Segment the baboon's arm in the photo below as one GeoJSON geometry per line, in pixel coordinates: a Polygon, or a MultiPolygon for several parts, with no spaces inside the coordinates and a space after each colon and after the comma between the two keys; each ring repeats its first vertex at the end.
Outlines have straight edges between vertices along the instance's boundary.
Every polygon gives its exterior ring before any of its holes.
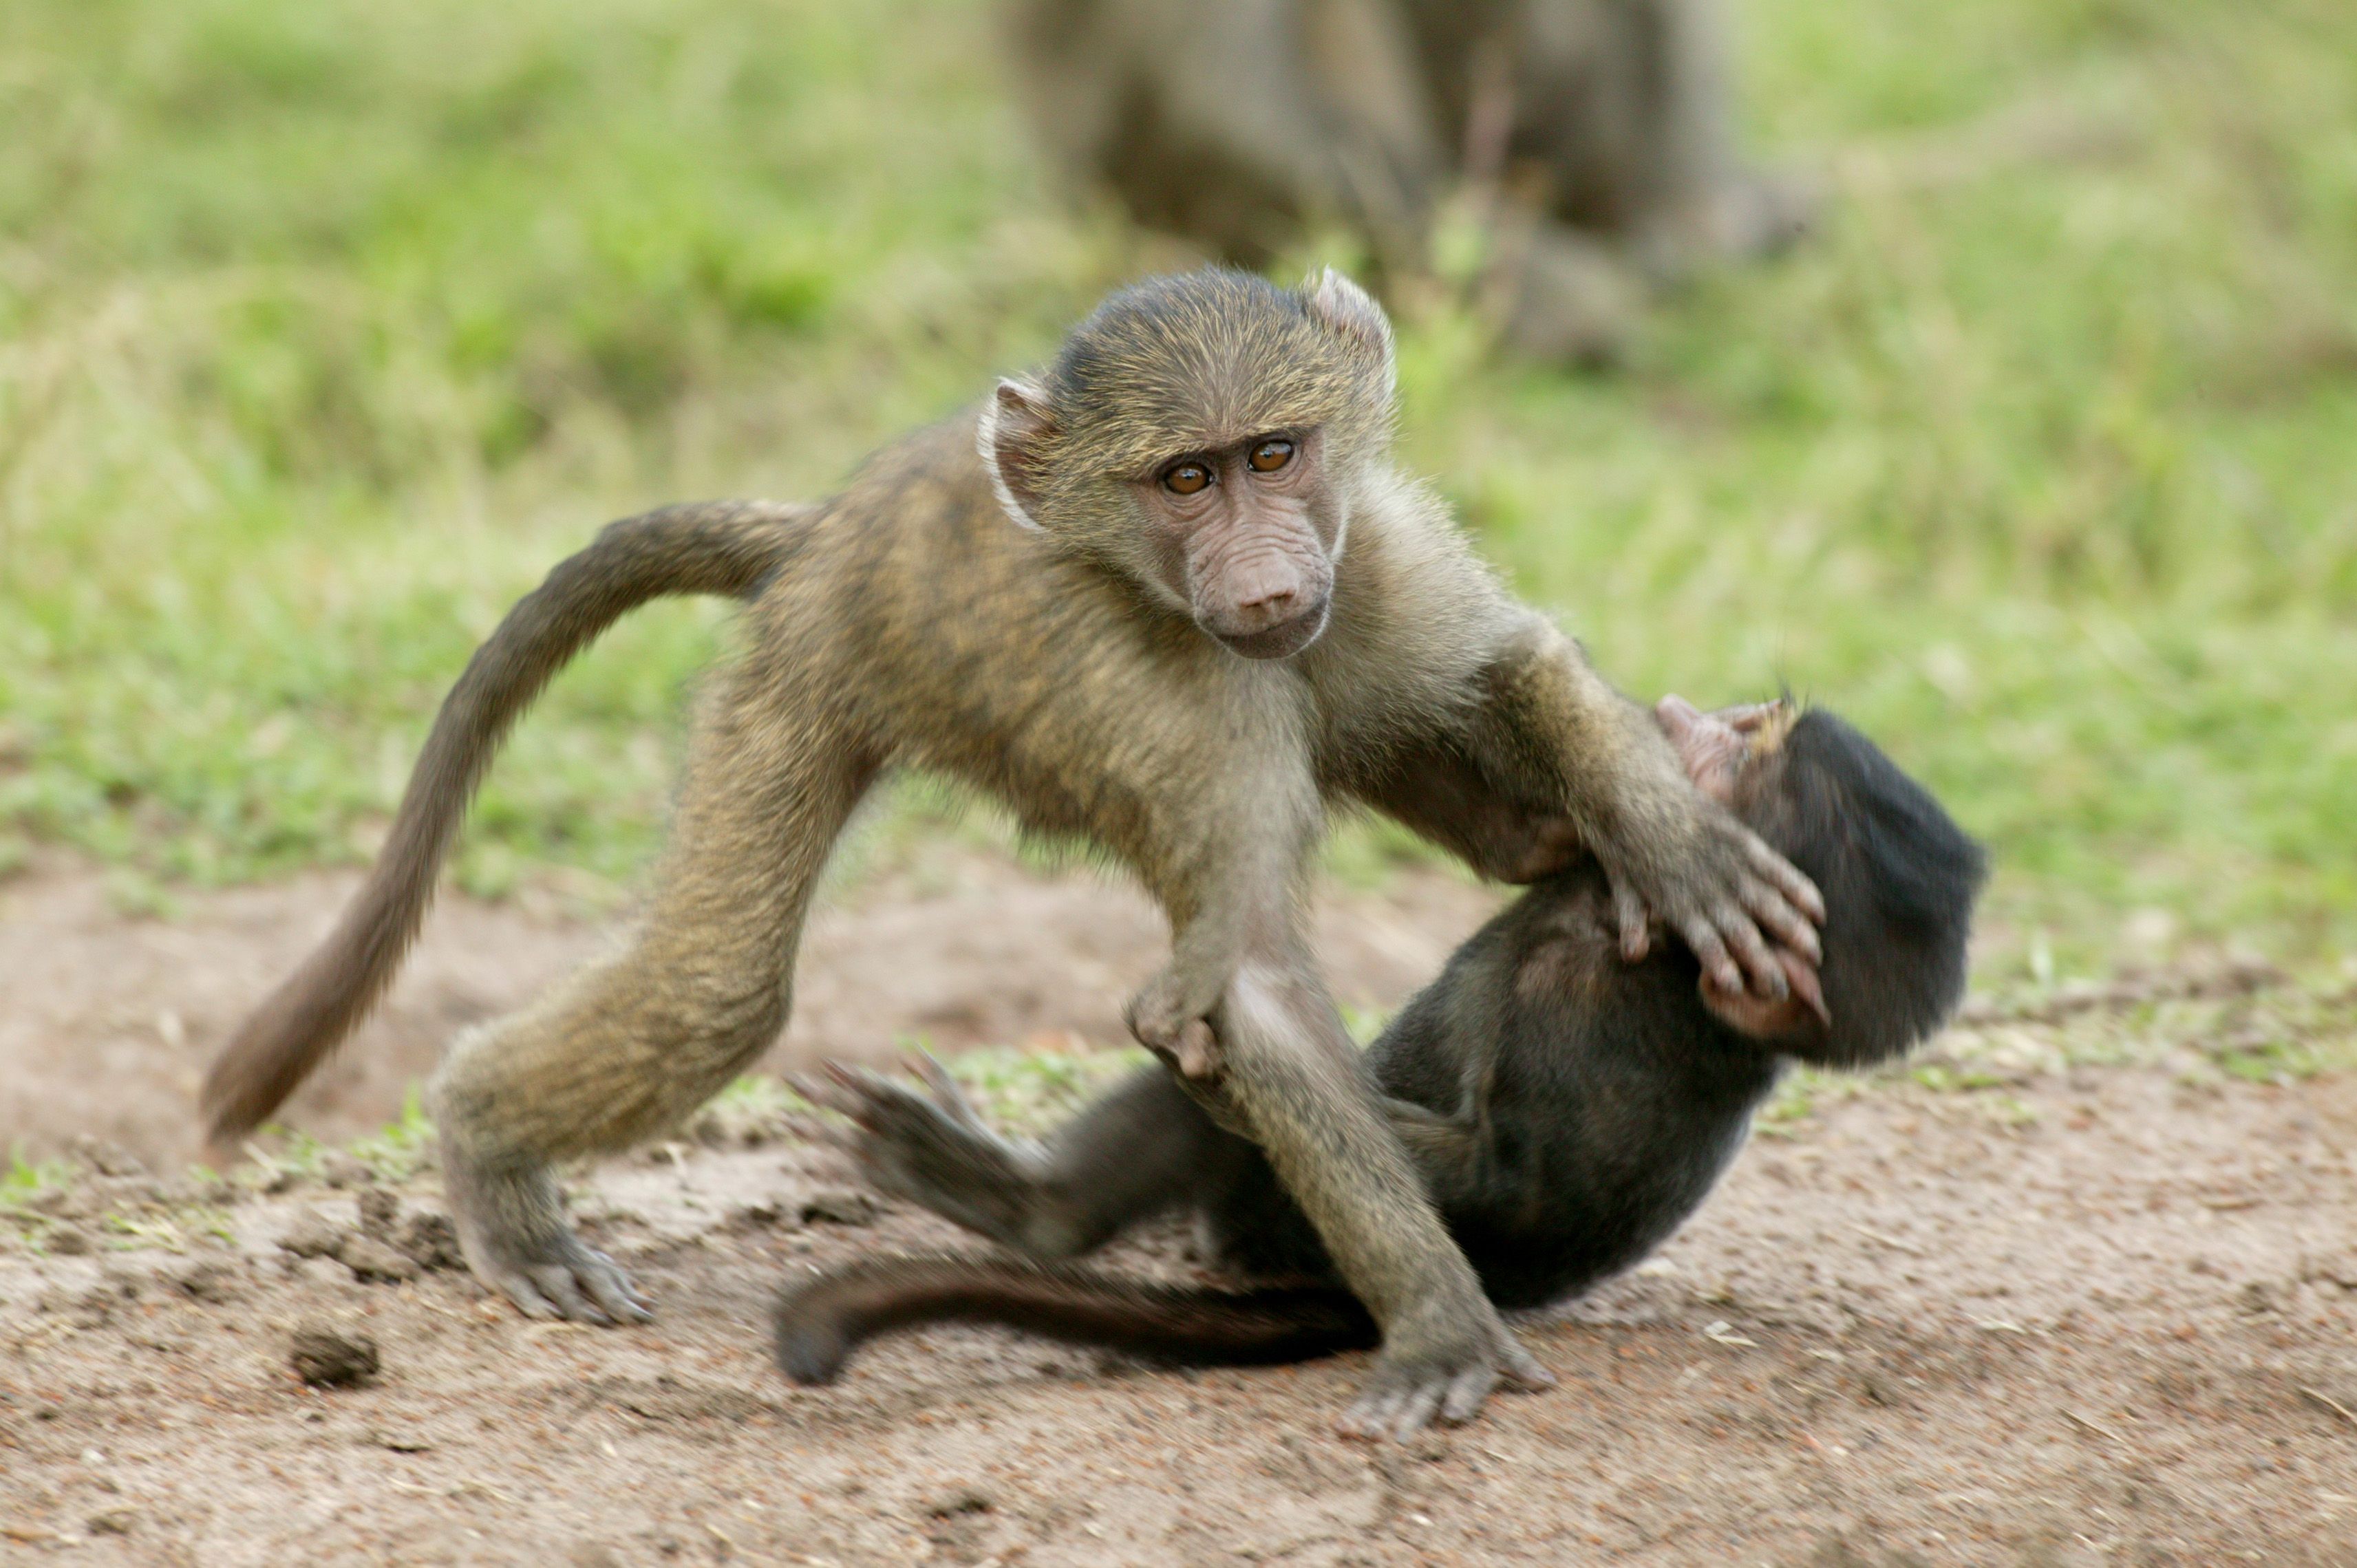
{"type": "Polygon", "coordinates": [[[1480,770],[1514,796],[1561,820],[1603,865],[1611,885],[1623,955],[1634,961],[1649,951],[1651,922],[1657,920],[1682,937],[1723,989],[1781,998],[1790,983],[1770,939],[1814,964],[1821,954],[1814,924],[1824,919],[1823,899],[1811,881],[1692,783],[1674,749],[1647,712],[1623,697],[1597,673],[1578,646],[1536,615],[1527,617],[1501,643],[1483,676],[1485,697],[1465,730],[1465,745],[1480,770]]]}

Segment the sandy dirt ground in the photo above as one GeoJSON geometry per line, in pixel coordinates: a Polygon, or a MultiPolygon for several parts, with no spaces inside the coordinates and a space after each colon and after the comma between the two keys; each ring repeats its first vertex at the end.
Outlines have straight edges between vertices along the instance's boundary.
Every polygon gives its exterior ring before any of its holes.
{"type": "MultiPolygon", "coordinates": [[[[221,1029],[331,915],[341,883],[300,883],[196,901],[172,924],[127,924],[70,867],[9,883],[0,920],[0,1128],[59,1146],[90,1130],[131,1147],[84,1146],[80,1176],[0,1207],[0,1563],[1702,1563],[1785,1568],[2273,1563],[2357,1568],[2357,1078],[2225,1073],[2220,1041],[2305,1047],[2357,1029],[2357,997],[2163,978],[2027,1012],[1981,1007],[1907,1073],[1782,1098],[1719,1192],[1652,1262],[1525,1331],[1562,1387],[1499,1400],[1478,1423],[1402,1445],[1343,1443],[1328,1427],[1365,1359],[1274,1370],[1175,1373],[976,1330],[942,1330],[882,1345],[826,1390],[790,1388],[765,1361],[766,1308],[794,1273],[882,1249],[959,1243],[937,1220],[865,1199],[838,1155],[749,1100],[706,1119],[687,1140],[583,1174],[576,1210],[661,1301],[657,1323],[622,1331],[526,1324],[447,1266],[436,1178],[350,1161],[224,1183],[142,1173],[177,1168],[188,1083],[221,1029]],[[349,1370],[364,1343],[376,1369],[350,1386],[309,1387],[293,1366],[349,1370]]],[[[920,888],[885,883],[835,911],[814,941],[789,1053],[878,1050],[920,1027],[944,1043],[1113,1036],[1112,1006],[1156,957],[1156,924],[1116,889],[1037,879],[981,858],[920,888]]],[[[393,1009],[304,1111],[323,1130],[374,1127],[451,1026],[503,1005],[604,938],[598,932],[454,903],[393,1009]]],[[[1409,879],[1383,897],[1331,900],[1325,938],[1346,993],[1382,1006],[1429,974],[1485,900],[1459,884],[1409,879]]],[[[1193,1273],[1175,1231],[1125,1243],[1112,1262],[1175,1278],[1193,1273]]]]}
{"type": "MultiPolygon", "coordinates": [[[[118,1143],[158,1168],[176,1168],[203,1154],[192,1106],[204,1067],[238,1020],[330,929],[358,877],[322,875],[188,897],[173,919],[127,919],[114,910],[102,875],[60,863],[0,883],[0,1147],[40,1158],[83,1133],[118,1143]]],[[[867,1061],[890,1058],[899,1042],[923,1038],[938,1049],[1125,1040],[1121,1004],[1165,958],[1168,929],[1149,904],[1126,886],[1084,873],[1038,876],[989,851],[941,843],[903,869],[888,869],[817,909],[797,971],[793,1021],[766,1065],[792,1068],[828,1056],[867,1061]]],[[[384,1006],[291,1103],[285,1120],[323,1139],[345,1139],[384,1125],[457,1029],[505,1012],[619,937],[622,927],[569,921],[523,902],[494,905],[446,895],[384,1006]]],[[[1388,1011],[1426,982],[1495,904],[1495,895],[1452,875],[1426,871],[1396,876],[1381,893],[1326,898],[1318,935],[1340,998],[1352,1007],[1388,1011]]]]}

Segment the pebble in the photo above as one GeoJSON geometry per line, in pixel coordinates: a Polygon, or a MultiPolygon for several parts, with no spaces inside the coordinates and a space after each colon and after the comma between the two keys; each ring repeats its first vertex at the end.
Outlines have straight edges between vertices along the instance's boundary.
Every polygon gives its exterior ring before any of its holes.
{"type": "Polygon", "coordinates": [[[463,1265],[464,1259],[453,1221],[445,1213],[421,1212],[413,1216],[393,1244],[423,1270],[457,1269],[463,1265]]]}
{"type": "Polygon", "coordinates": [[[375,1185],[377,1179],[374,1168],[357,1156],[339,1151],[328,1153],[322,1163],[321,1176],[330,1188],[367,1187],[375,1185]]]}
{"type": "Polygon", "coordinates": [[[50,1227],[42,1240],[48,1253],[60,1256],[85,1256],[95,1251],[95,1242],[87,1231],[78,1226],[70,1224],[58,1224],[50,1227]]]}
{"type": "Polygon", "coordinates": [[[361,1191],[358,1199],[359,1228],[364,1235],[389,1241],[401,1210],[400,1198],[392,1190],[378,1187],[369,1187],[361,1191]]]}
{"type": "Polygon", "coordinates": [[[299,1326],[290,1337],[289,1364],[307,1385],[317,1387],[354,1387],[373,1380],[381,1369],[376,1341],[363,1334],[350,1334],[316,1323],[299,1326]]]}
{"type": "Polygon", "coordinates": [[[878,1206],[871,1196],[859,1190],[847,1188],[823,1188],[813,1192],[804,1198],[800,1207],[800,1218],[805,1222],[821,1221],[852,1227],[864,1227],[873,1224],[878,1213],[878,1206]]]}
{"type": "Polygon", "coordinates": [[[414,1279],[420,1272],[417,1263],[410,1257],[371,1236],[353,1235],[346,1238],[337,1256],[356,1278],[363,1282],[396,1283],[414,1279]]]}
{"type": "Polygon", "coordinates": [[[306,1208],[299,1212],[276,1244],[283,1250],[301,1258],[339,1257],[350,1233],[315,1209],[306,1208]]]}

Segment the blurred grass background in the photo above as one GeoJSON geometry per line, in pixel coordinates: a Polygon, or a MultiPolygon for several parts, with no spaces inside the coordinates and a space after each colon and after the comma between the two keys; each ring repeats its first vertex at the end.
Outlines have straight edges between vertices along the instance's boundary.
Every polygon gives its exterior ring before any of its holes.
{"type": "MultiPolygon", "coordinates": [[[[171,889],[366,857],[443,690],[509,603],[605,519],[683,496],[823,493],[864,451],[1034,359],[1109,285],[1187,259],[1051,192],[1000,89],[982,0],[511,0],[493,7],[439,0],[13,0],[0,10],[0,875],[53,842],[104,858],[135,906],[171,889]]],[[[1470,324],[1437,306],[1403,321],[1406,447],[1525,594],[1560,610],[1628,690],[1734,701],[1785,681],[1873,731],[1997,849],[1996,964],[2040,978],[2225,940],[2301,967],[2343,961],[2357,925],[2357,8],[2330,0],[1751,0],[1739,6],[1746,114],[1760,151],[1828,167],[1835,194],[1825,233],[1786,263],[1706,281],[1660,308],[1630,371],[1604,378],[1493,363],[1470,324]]],[[[588,887],[626,886],[660,832],[684,690],[726,635],[716,607],[643,611],[562,680],[496,771],[462,854],[461,880],[490,893],[561,867],[588,887]]],[[[1357,868],[1404,850],[1361,831],[1337,853],[1357,868]]]]}

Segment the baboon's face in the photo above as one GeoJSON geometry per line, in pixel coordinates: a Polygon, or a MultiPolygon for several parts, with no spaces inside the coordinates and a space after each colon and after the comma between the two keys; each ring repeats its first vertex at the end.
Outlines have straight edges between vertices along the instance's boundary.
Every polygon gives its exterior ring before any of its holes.
{"type": "Polygon", "coordinates": [[[1189,452],[1162,461],[1131,482],[1150,566],[1159,585],[1185,605],[1199,626],[1239,654],[1256,659],[1284,659],[1309,646],[1327,625],[1344,515],[1323,472],[1323,443],[1318,430],[1265,432],[1222,446],[1189,452]]]}
{"type": "Polygon", "coordinates": [[[1001,506],[1013,520],[1116,572],[1242,656],[1280,660],[1307,649],[1325,628],[1351,505],[1386,463],[1394,397],[1389,322],[1372,299],[1340,275],[1323,271],[1289,293],[1250,275],[1216,269],[1142,283],[1114,295],[1075,330],[1044,380],[1005,380],[978,421],[976,446],[1001,506]]]}

